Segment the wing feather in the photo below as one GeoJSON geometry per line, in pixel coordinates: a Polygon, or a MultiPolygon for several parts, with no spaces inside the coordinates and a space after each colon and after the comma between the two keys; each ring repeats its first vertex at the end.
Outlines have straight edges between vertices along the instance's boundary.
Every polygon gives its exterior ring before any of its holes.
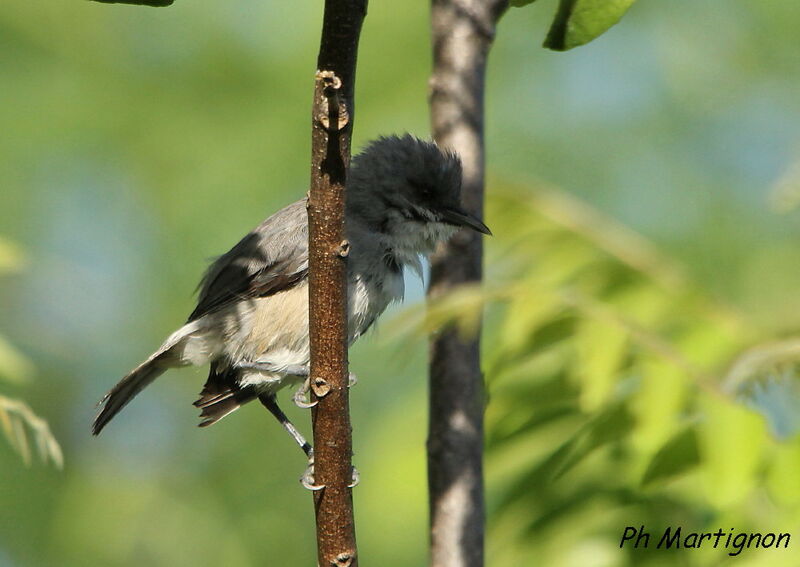
{"type": "Polygon", "coordinates": [[[306,278],[308,270],[308,243],[306,199],[291,204],[268,218],[236,244],[232,249],[212,263],[206,272],[199,286],[198,305],[189,317],[189,322],[236,302],[250,298],[267,296],[289,289],[306,278]]]}

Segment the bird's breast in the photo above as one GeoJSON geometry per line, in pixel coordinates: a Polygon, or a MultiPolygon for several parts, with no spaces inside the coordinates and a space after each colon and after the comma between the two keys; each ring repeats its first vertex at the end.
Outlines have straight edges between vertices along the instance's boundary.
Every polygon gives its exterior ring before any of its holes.
{"type": "Polygon", "coordinates": [[[378,276],[369,276],[363,273],[356,273],[351,275],[348,287],[349,295],[348,307],[349,331],[349,338],[351,343],[366,331],[383,312],[390,303],[402,299],[404,292],[404,285],[402,272],[388,271],[378,276]]]}
{"type": "MultiPolygon", "coordinates": [[[[308,289],[307,281],[288,290],[265,297],[244,300],[220,312],[207,316],[208,336],[212,329],[222,346],[221,351],[232,361],[254,361],[268,359],[275,364],[307,364],[309,351],[308,330],[308,289]]],[[[374,274],[352,273],[348,274],[348,337],[351,344],[369,328],[391,302],[402,299],[404,287],[401,271],[386,271],[374,274]]]]}

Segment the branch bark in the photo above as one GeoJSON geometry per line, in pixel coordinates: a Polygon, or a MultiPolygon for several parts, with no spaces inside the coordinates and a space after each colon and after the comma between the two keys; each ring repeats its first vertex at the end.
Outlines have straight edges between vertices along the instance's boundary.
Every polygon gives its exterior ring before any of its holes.
{"type": "Polygon", "coordinates": [[[318,403],[312,411],[316,484],[325,487],[314,492],[317,531],[318,561],[320,566],[355,567],[358,563],[355,535],[351,488],[352,474],[352,445],[348,391],[346,261],[348,246],[345,234],[345,181],[350,159],[350,143],[352,130],[356,58],[361,26],[366,13],[367,0],[326,0],[320,49],[318,57],[313,107],[311,187],[308,200],[309,232],[309,290],[311,366],[311,390],[318,403]]]}
{"type": "Polygon", "coordinates": [[[95,0],[93,1],[104,3],[118,3],[125,4],[144,5],[156,7],[161,7],[168,6],[172,4],[174,0],[95,0]]]}
{"type": "MultiPolygon", "coordinates": [[[[482,468],[484,393],[480,361],[480,336],[463,341],[456,329],[449,328],[430,338],[429,391],[428,473],[431,550],[430,564],[435,567],[475,567],[483,565],[484,519],[483,472],[482,468]]],[[[484,96],[486,61],[494,38],[497,21],[507,7],[508,0],[432,0],[433,71],[430,83],[430,104],[433,137],[439,145],[453,149],[460,154],[463,166],[462,200],[466,210],[482,218],[484,195],[484,96]]],[[[470,231],[461,231],[432,256],[431,277],[428,295],[430,299],[449,293],[455,286],[482,281],[482,236],[470,231]]]]}

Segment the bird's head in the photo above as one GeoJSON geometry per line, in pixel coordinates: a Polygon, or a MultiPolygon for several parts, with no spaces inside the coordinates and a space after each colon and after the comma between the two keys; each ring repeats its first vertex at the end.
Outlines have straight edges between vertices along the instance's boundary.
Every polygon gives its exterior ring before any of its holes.
{"type": "Polygon", "coordinates": [[[437,145],[406,134],[400,137],[394,136],[382,137],[372,142],[359,154],[353,158],[347,185],[347,212],[366,224],[369,229],[384,235],[399,255],[431,253],[438,242],[447,239],[462,226],[486,234],[492,234],[483,222],[463,209],[460,202],[462,172],[460,159],[455,153],[441,150],[437,145]]]}

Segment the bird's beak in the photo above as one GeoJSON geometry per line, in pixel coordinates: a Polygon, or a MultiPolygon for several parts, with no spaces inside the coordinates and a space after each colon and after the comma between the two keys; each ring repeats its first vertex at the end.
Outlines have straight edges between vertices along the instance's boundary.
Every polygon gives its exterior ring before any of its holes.
{"type": "Polygon", "coordinates": [[[486,235],[493,235],[490,230],[481,220],[474,216],[461,210],[455,209],[445,209],[442,213],[442,217],[443,221],[449,224],[461,227],[466,227],[486,235]]]}

